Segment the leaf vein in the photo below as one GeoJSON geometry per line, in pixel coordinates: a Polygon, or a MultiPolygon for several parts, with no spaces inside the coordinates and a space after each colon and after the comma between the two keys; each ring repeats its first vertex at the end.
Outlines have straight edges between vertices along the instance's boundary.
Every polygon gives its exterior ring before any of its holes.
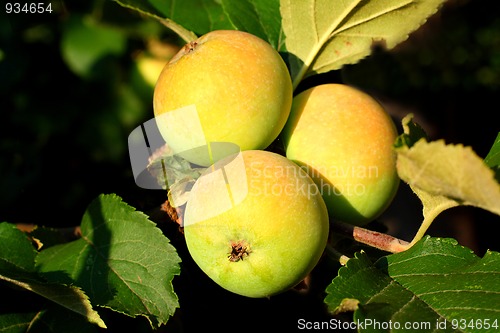
{"type": "Polygon", "coordinates": [[[492,294],[496,294],[500,295],[500,292],[487,290],[437,290],[439,291],[434,291],[422,293],[419,293],[418,296],[424,296],[436,294],[447,293],[477,293],[492,294]]]}
{"type": "Polygon", "coordinates": [[[500,309],[498,308],[473,307],[463,307],[457,306],[459,307],[452,307],[440,308],[436,308],[436,309],[441,311],[444,310],[463,310],[472,311],[470,310],[477,311],[482,311],[480,312],[489,311],[496,312],[500,313],[500,309]]]}
{"type": "Polygon", "coordinates": [[[395,11],[405,7],[413,3],[414,1],[415,0],[410,0],[405,2],[398,5],[396,5],[392,7],[386,7],[385,9],[375,13],[361,20],[355,21],[348,25],[342,26],[337,30],[333,32],[332,31],[332,36],[341,32],[362,24],[373,20],[378,18],[379,17],[387,14],[393,11],[395,11]]]}
{"type": "Polygon", "coordinates": [[[368,303],[372,300],[372,299],[381,294],[383,294],[384,290],[389,289],[387,288],[391,287],[393,284],[398,283],[393,280],[391,280],[390,283],[389,283],[382,289],[376,293],[365,302],[368,303]]]}
{"type": "Polygon", "coordinates": [[[399,274],[395,274],[390,276],[393,278],[405,277],[420,276],[448,276],[446,277],[452,276],[463,275],[467,276],[472,275],[498,275],[499,273],[500,272],[492,271],[485,271],[469,272],[465,272],[461,271],[463,272],[455,272],[433,273],[417,273],[399,274]]]}
{"type": "Polygon", "coordinates": [[[423,258],[431,256],[450,257],[456,259],[462,260],[463,261],[467,261],[467,259],[462,257],[450,254],[444,253],[433,252],[431,253],[427,253],[419,255],[415,255],[415,256],[400,260],[392,262],[388,265],[388,267],[409,262],[415,260],[419,260],[423,258]]]}

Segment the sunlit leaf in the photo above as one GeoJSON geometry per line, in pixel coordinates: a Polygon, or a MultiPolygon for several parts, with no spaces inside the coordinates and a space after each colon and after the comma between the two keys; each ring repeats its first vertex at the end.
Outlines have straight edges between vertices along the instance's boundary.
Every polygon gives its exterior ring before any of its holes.
{"type": "Polygon", "coordinates": [[[412,147],[402,146],[396,149],[397,155],[397,171],[401,179],[407,183],[422,202],[424,219],[411,244],[421,239],[436,217],[444,210],[461,205],[467,205],[482,208],[500,216],[500,186],[495,179],[493,172],[471,148],[460,145],[446,145],[443,140],[428,142],[424,139],[420,139],[412,147]]]}
{"type": "Polygon", "coordinates": [[[408,35],[422,25],[428,17],[436,12],[444,0],[398,0],[376,1],[348,0],[305,0],[301,1],[281,0],[282,25],[286,38],[286,48],[290,55],[289,61],[295,88],[304,77],[317,73],[322,73],[340,68],[346,64],[353,64],[370,54],[374,43],[379,43],[390,49],[407,39],[408,35]]]}
{"type": "Polygon", "coordinates": [[[471,148],[460,145],[445,144],[443,140],[428,142],[422,138],[411,148],[402,148],[397,150],[398,154],[397,167],[399,176],[414,189],[427,192],[434,196],[443,196],[462,205],[469,205],[481,208],[500,215],[500,185],[496,182],[493,172],[471,148]]]}

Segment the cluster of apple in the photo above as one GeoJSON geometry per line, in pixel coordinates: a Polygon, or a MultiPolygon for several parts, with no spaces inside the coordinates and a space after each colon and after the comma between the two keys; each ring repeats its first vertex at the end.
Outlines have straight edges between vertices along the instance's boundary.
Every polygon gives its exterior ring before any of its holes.
{"type": "Polygon", "coordinates": [[[266,42],[251,34],[239,31],[213,31],[184,46],[166,65],[157,80],[154,93],[154,112],[160,132],[172,150],[194,164],[205,167],[205,171],[196,181],[190,191],[183,217],[185,238],[192,258],[207,275],[226,290],[250,297],[267,297],[288,290],[303,280],[317,264],[329,239],[329,222],[339,220],[357,225],[364,225],[381,214],[391,202],[399,183],[395,167],[395,155],[392,148],[397,132],[390,117],[376,100],[358,89],[343,84],[325,84],[316,86],[294,96],[290,73],[280,54],[266,42]],[[266,150],[274,142],[282,142],[287,156],[266,150]]]}

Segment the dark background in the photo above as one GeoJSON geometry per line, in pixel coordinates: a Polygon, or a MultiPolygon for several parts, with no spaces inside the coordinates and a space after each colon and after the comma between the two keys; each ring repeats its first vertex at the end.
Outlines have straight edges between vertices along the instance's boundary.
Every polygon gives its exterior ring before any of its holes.
{"type": "MultiPolygon", "coordinates": [[[[246,313],[245,307],[261,308],[260,315],[277,323],[322,310],[323,287],[316,295],[308,298],[292,292],[269,300],[245,300],[223,292],[223,305],[215,309],[207,299],[221,298],[221,291],[209,281],[195,279],[200,273],[190,261],[176,227],[162,215],[156,215],[159,206],[166,198],[164,191],[142,190],[135,185],[128,156],[127,139],[129,133],[143,122],[152,118],[152,89],[137,81],[134,64],[139,53],[146,52],[151,39],[180,45],[178,39],[157,23],[146,20],[110,1],[53,1],[54,14],[5,14],[2,7],[0,30],[0,221],[34,224],[60,228],[78,226],[83,213],[89,203],[101,193],[116,193],[131,205],[152,215],[178,248],[185,265],[183,278],[177,280],[184,325],[205,324],[208,328],[216,312],[224,316],[228,326],[246,313]],[[120,48],[105,51],[86,71],[77,71],[69,65],[61,49],[69,26],[80,23],[89,18],[105,30],[117,31],[124,41],[120,48]],[[204,295],[205,301],[192,297],[196,293],[204,295]],[[190,307],[201,307],[199,312],[189,312],[190,307]],[[273,313],[278,304],[283,311],[273,313]]],[[[471,146],[482,159],[486,156],[500,128],[493,118],[499,114],[500,70],[500,19],[497,0],[474,1],[451,0],[420,29],[390,53],[378,46],[371,56],[340,71],[308,79],[304,84],[315,84],[340,81],[360,87],[379,99],[398,123],[409,112],[415,113],[415,119],[427,132],[432,139],[443,139],[447,142],[471,146]]],[[[477,208],[459,207],[442,213],[435,221],[428,233],[435,236],[454,237],[481,256],[487,249],[500,250],[494,228],[499,222],[499,217],[477,208]]],[[[422,219],[420,202],[403,183],[394,202],[380,219],[387,227],[390,234],[410,240],[422,219]]]]}
{"type": "MultiPolygon", "coordinates": [[[[0,163],[0,219],[14,223],[30,223],[58,227],[78,225],[83,212],[92,199],[101,193],[116,193],[139,209],[149,209],[158,205],[166,195],[160,191],[140,190],[134,182],[128,157],[127,136],[135,127],[152,117],[152,88],[139,88],[133,78],[134,60],[139,52],[147,51],[148,40],[154,39],[174,43],[180,42],[158,24],[132,13],[110,1],[78,2],[57,2],[53,3],[54,14],[2,14],[0,26],[0,89],[1,110],[0,163]],[[91,19],[104,28],[120,32],[125,40],[122,50],[104,53],[85,74],[73,72],[62,55],[62,41],[69,26],[73,21],[91,19]]],[[[411,111],[432,138],[471,146],[481,158],[486,156],[500,128],[491,118],[499,112],[498,101],[500,86],[500,20],[495,9],[499,7],[495,1],[450,1],[421,28],[390,53],[378,47],[371,56],[338,72],[311,78],[306,84],[340,81],[358,86],[377,97],[394,117],[396,124],[411,111]]],[[[437,234],[449,229],[467,239],[468,245],[481,253],[485,247],[479,240],[469,239],[487,237],[490,226],[498,222],[497,217],[472,209],[457,208],[440,216],[430,231],[437,234]],[[464,219],[472,220],[465,230],[459,231],[464,219]]],[[[403,200],[396,201],[391,208],[391,219],[405,219],[412,226],[420,220],[420,208],[410,195],[405,195],[403,200]],[[404,207],[402,216],[395,216],[398,206],[404,207]]]]}

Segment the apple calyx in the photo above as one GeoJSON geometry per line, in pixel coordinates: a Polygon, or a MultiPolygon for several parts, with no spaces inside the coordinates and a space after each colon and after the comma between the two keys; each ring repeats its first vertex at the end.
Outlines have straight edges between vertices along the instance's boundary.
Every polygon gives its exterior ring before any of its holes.
{"type": "Polygon", "coordinates": [[[249,246],[245,241],[242,240],[234,242],[231,242],[231,251],[229,255],[228,256],[229,261],[233,262],[237,262],[244,259],[246,257],[251,253],[249,246]]]}
{"type": "Polygon", "coordinates": [[[184,46],[184,50],[186,54],[187,54],[194,51],[198,44],[198,41],[195,40],[188,43],[184,46]]]}
{"type": "Polygon", "coordinates": [[[186,55],[191,53],[195,51],[199,44],[199,42],[198,40],[194,40],[194,41],[189,42],[183,46],[179,52],[173,56],[169,62],[171,64],[175,63],[176,62],[181,58],[186,55]]]}

